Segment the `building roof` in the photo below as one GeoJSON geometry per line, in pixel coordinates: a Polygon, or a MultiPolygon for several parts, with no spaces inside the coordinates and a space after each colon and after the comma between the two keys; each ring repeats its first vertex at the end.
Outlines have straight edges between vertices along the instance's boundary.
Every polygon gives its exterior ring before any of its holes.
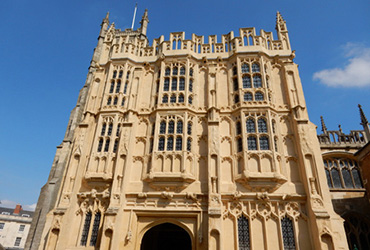
{"type": "Polygon", "coordinates": [[[6,215],[18,216],[25,217],[30,217],[32,218],[34,213],[33,211],[29,211],[25,210],[22,209],[19,214],[14,214],[13,211],[14,213],[14,208],[10,208],[0,207],[0,215],[7,213],[10,213],[6,215]]]}

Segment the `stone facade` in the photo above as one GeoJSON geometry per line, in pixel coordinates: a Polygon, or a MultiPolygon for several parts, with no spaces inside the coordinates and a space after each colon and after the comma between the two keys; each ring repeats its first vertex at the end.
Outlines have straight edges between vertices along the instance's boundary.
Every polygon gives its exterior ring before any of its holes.
{"type": "Polygon", "coordinates": [[[13,250],[19,250],[24,249],[25,244],[32,220],[33,212],[23,210],[21,205],[17,205],[15,209],[6,208],[0,207],[0,249],[13,250]]]}
{"type": "Polygon", "coordinates": [[[258,36],[253,28],[240,28],[238,37],[231,32],[217,40],[217,36],[209,36],[206,44],[203,36],[192,35],[191,40],[186,40],[183,32],[171,33],[167,42],[162,35],[150,45],[146,36],[148,17],[146,10],[138,30],[119,30],[109,23],[108,15],[103,21],[86,82],[80,93],[76,107],[72,112],[64,140],[58,148],[48,182],[42,189],[36,210],[37,218],[33,223],[25,249],[238,249],[348,249],[342,219],[334,212],[314,124],[309,121],[301,83],[291,47],[286,23],[278,12],[276,21],[277,40],[273,40],[273,34],[262,30],[258,36]]]}
{"type": "Polygon", "coordinates": [[[341,126],[339,124],[339,130],[328,130],[321,116],[321,126],[322,134],[318,135],[319,142],[321,147],[328,186],[329,186],[334,210],[345,220],[344,222],[349,248],[355,250],[361,250],[370,249],[370,217],[369,213],[370,209],[369,196],[370,164],[369,149],[370,131],[369,124],[361,107],[359,104],[361,123],[363,130],[353,130],[348,134],[343,133],[341,126]]]}

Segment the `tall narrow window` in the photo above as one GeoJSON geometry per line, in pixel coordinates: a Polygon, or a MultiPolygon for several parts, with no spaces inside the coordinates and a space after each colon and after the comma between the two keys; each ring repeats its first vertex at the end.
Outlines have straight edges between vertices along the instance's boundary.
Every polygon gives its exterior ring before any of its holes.
{"type": "Polygon", "coordinates": [[[166,122],[164,121],[163,120],[160,124],[160,134],[165,134],[166,132],[166,122]]]}
{"type": "Polygon", "coordinates": [[[172,78],[172,82],[171,89],[173,91],[177,91],[177,78],[172,78]]]}
{"type": "Polygon", "coordinates": [[[117,105],[118,101],[118,97],[115,97],[113,103],[113,105],[117,105]]]}
{"type": "Polygon", "coordinates": [[[260,144],[260,149],[263,150],[269,150],[269,144],[268,137],[266,136],[262,136],[259,138],[260,144]]]}
{"type": "Polygon", "coordinates": [[[107,135],[110,136],[111,136],[113,128],[113,124],[111,122],[108,127],[108,130],[107,135]]]}
{"type": "Polygon", "coordinates": [[[255,136],[250,136],[247,138],[248,150],[257,150],[257,140],[255,136]]]}
{"type": "Polygon", "coordinates": [[[190,135],[191,135],[192,131],[192,123],[190,122],[188,122],[187,130],[187,134],[190,135]]]}
{"type": "Polygon", "coordinates": [[[162,90],[166,91],[169,91],[169,80],[170,82],[169,78],[165,78],[164,81],[164,89],[162,90]]]}
{"type": "Polygon", "coordinates": [[[192,92],[193,90],[193,81],[191,78],[189,81],[189,91],[192,92]]]}
{"type": "Polygon", "coordinates": [[[250,250],[250,238],[249,227],[249,223],[248,219],[243,216],[242,216],[238,218],[238,236],[239,250],[250,250]]]}
{"type": "Polygon", "coordinates": [[[239,103],[240,99],[239,100],[239,95],[235,95],[234,97],[234,101],[235,105],[237,103],[239,103]]]}
{"type": "Polygon", "coordinates": [[[252,133],[256,132],[255,125],[255,123],[253,119],[251,118],[249,118],[246,122],[246,129],[248,133],[252,133]]]}
{"type": "Polygon", "coordinates": [[[120,133],[121,124],[118,124],[117,127],[116,136],[118,137],[120,133]]]}
{"type": "Polygon", "coordinates": [[[101,136],[104,136],[105,135],[106,127],[106,123],[103,123],[101,131],[101,136]]]}
{"type": "Polygon", "coordinates": [[[110,139],[107,139],[105,143],[104,152],[108,152],[109,151],[110,139]]]}
{"type": "Polygon", "coordinates": [[[252,88],[252,85],[250,76],[243,76],[242,80],[243,86],[243,88],[252,88]]]}
{"type": "Polygon", "coordinates": [[[190,68],[189,73],[190,76],[193,76],[193,70],[194,69],[190,68]]]}
{"type": "Polygon", "coordinates": [[[176,140],[176,149],[177,151],[181,151],[182,149],[182,137],[177,137],[176,140]]]}
{"type": "Polygon", "coordinates": [[[110,88],[109,93],[113,93],[115,84],[114,80],[113,82],[112,80],[110,88]]]}
{"type": "Polygon", "coordinates": [[[87,242],[88,235],[90,227],[92,214],[90,213],[92,212],[88,212],[85,217],[84,225],[83,228],[81,238],[80,245],[82,246],[86,246],[87,242]]]}
{"type": "Polygon", "coordinates": [[[170,121],[169,124],[168,128],[168,132],[169,134],[173,134],[174,132],[174,121],[170,121]]]}
{"type": "Polygon", "coordinates": [[[117,71],[113,71],[113,75],[112,78],[116,78],[117,74],[117,71]]]}
{"type": "Polygon", "coordinates": [[[187,151],[190,152],[191,150],[191,138],[188,138],[187,141],[187,151]]]}
{"type": "Polygon", "coordinates": [[[21,242],[22,237],[21,239],[21,237],[16,237],[16,239],[14,245],[15,247],[19,247],[21,242]]]}
{"type": "Polygon", "coordinates": [[[178,102],[180,103],[184,103],[184,95],[182,94],[180,94],[178,98],[178,102]]]}
{"type": "Polygon", "coordinates": [[[267,133],[267,123],[265,119],[261,118],[259,118],[258,121],[258,132],[261,133],[267,133]]]}
{"type": "Polygon", "coordinates": [[[177,75],[178,73],[178,67],[174,67],[173,70],[172,74],[173,72],[173,75],[177,75]]]}
{"type": "Polygon", "coordinates": [[[103,143],[103,139],[100,139],[98,143],[98,146],[97,151],[100,152],[102,151],[103,143]]]}
{"type": "Polygon", "coordinates": [[[123,93],[126,94],[127,93],[128,83],[125,83],[124,89],[123,93]]]}
{"type": "Polygon", "coordinates": [[[99,212],[98,211],[95,215],[92,231],[90,241],[90,246],[94,246],[96,245],[99,229],[101,217],[101,213],[99,212]]]}
{"type": "Polygon", "coordinates": [[[118,148],[118,139],[116,139],[114,143],[113,152],[116,153],[118,148]]]}
{"type": "Polygon", "coordinates": [[[107,101],[107,105],[111,105],[112,99],[110,96],[107,101]]]}
{"type": "Polygon", "coordinates": [[[121,106],[124,106],[125,104],[125,98],[123,97],[122,99],[121,106]]]}
{"type": "Polygon", "coordinates": [[[181,91],[185,90],[185,78],[180,78],[179,86],[179,90],[181,91]]]}
{"type": "Polygon", "coordinates": [[[119,80],[117,80],[116,91],[116,93],[119,93],[121,85],[121,81],[119,80]]]}
{"type": "Polygon", "coordinates": [[[167,151],[172,151],[173,150],[173,146],[174,140],[172,136],[170,136],[169,138],[168,136],[167,143],[167,151]]]}
{"type": "Polygon", "coordinates": [[[168,103],[168,95],[164,95],[162,98],[162,103],[168,103]]]}
{"type": "Polygon", "coordinates": [[[165,138],[164,137],[160,137],[158,143],[158,149],[159,151],[163,151],[164,149],[165,142],[165,138]]]}
{"type": "Polygon", "coordinates": [[[237,67],[233,67],[233,74],[234,76],[237,75],[237,67]]]}
{"type": "Polygon", "coordinates": [[[239,79],[235,78],[233,80],[233,85],[234,91],[237,91],[239,87],[238,84],[238,80],[239,79]]]}
{"type": "Polygon", "coordinates": [[[122,78],[123,74],[123,73],[122,69],[120,72],[119,70],[119,78],[122,78]]]}
{"type": "Polygon", "coordinates": [[[126,76],[126,80],[128,80],[130,76],[130,71],[128,71],[126,76]]]}
{"type": "Polygon", "coordinates": [[[239,152],[243,151],[243,149],[242,138],[238,138],[237,141],[237,151],[239,152]]]}
{"type": "Polygon", "coordinates": [[[253,84],[254,88],[261,88],[262,86],[262,82],[261,77],[260,75],[256,75],[254,76],[253,77],[253,84]]]}
{"type": "Polygon", "coordinates": [[[172,94],[170,98],[170,103],[176,103],[176,95],[174,94],[172,94]]]}
{"type": "Polygon", "coordinates": [[[284,250],[294,250],[296,249],[295,244],[295,239],[293,225],[291,218],[285,217],[281,219],[281,224],[283,240],[284,250]]]}
{"type": "Polygon", "coordinates": [[[238,122],[236,124],[236,131],[237,135],[241,134],[241,124],[242,123],[238,122]]]}
{"type": "Polygon", "coordinates": [[[192,104],[193,103],[193,99],[192,96],[189,96],[188,101],[189,104],[192,104]]]}
{"type": "Polygon", "coordinates": [[[178,134],[182,134],[183,132],[183,123],[180,119],[177,123],[176,129],[176,133],[178,134]]]}
{"type": "Polygon", "coordinates": [[[165,76],[169,76],[170,74],[170,69],[168,66],[165,70],[165,76]]]}

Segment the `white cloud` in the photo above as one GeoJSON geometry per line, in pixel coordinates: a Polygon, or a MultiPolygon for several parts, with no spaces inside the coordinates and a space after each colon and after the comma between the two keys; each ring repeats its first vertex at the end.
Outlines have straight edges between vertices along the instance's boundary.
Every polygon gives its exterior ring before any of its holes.
{"type": "MultiPolygon", "coordinates": [[[[13,208],[15,208],[18,203],[14,201],[8,200],[0,200],[1,204],[0,202],[0,207],[13,208]]],[[[36,207],[36,203],[29,205],[22,205],[21,203],[23,210],[31,211],[34,211],[36,207]]]]}
{"type": "Polygon", "coordinates": [[[345,56],[348,60],[347,64],[342,68],[325,69],[315,73],[314,72],[313,79],[318,80],[324,84],[333,87],[359,87],[370,86],[370,48],[365,47],[359,44],[348,43],[344,47],[345,56]]]}

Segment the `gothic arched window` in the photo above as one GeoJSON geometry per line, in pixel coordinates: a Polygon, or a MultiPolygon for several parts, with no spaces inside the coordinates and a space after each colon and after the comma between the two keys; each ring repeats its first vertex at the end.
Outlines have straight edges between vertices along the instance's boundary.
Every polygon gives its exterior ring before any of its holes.
{"type": "Polygon", "coordinates": [[[185,90],[185,78],[180,78],[179,85],[179,90],[181,91],[185,90]]]}
{"type": "Polygon", "coordinates": [[[180,94],[178,98],[178,102],[180,103],[184,103],[184,95],[182,94],[180,94]]]}
{"type": "Polygon", "coordinates": [[[163,120],[160,124],[160,134],[165,134],[166,132],[166,122],[164,121],[163,120]]]}
{"type": "Polygon", "coordinates": [[[165,78],[164,81],[164,86],[163,91],[169,91],[169,80],[170,82],[169,78],[165,78]]]}
{"type": "Polygon", "coordinates": [[[252,88],[252,86],[251,79],[249,75],[245,75],[247,76],[243,76],[242,80],[243,84],[243,88],[252,88]]]}
{"type": "Polygon", "coordinates": [[[91,235],[90,242],[90,246],[95,246],[97,241],[99,229],[101,217],[101,213],[99,212],[98,212],[95,214],[94,221],[91,235]]]}
{"type": "Polygon", "coordinates": [[[247,133],[252,133],[256,132],[254,119],[250,118],[248,119],[247,119],[246,123],[246,127],[247,133]]]}
{"type": "Polygon", "coordinates": [[[260,75],[256,75],[254,76],[253,77],[253,84],[254,88],[261,88],[262,86],[262,82],[261,77],[260,75]]]}
{"type": "Polygon", "coordinates": [[[93,213],[89,212],[85,215],[85,219],[83,227],[82,234],[80,242],[81,247],[82,246],[86,246],[91,222],[92,214],[93,213]]]}
{"type": "Polygon", "coordinates": [[[177,151],[181,151],[182,149],[182,137],[177,137],[176,140],[176,149],[177,151]]]}
{"type": "Polygon", "coordinates": [[[117,80],[116,93],[119,93],[121,85],[121,81],[119,80],[117,80]]]}
{"type": "Polygon", "coordinates": [[[260,72],[260,67],[258,63],[253,63],[252,66],[252,71],[253,73],[260,72]]]}
{"type": "Polygon", "coordinates": [[[168,103],[168,95],[164,95],[162,98],[162,103],[168,103]]]}
{"type": "Polygon", "coordinates": [[[169,67],[168,66],[165,70],[165,76],[169,76],[171,71],[169,67]]]}
{"type": "Polygon", "coordinates": [[[169,134],[173,134],[174,132],[174,121],[170,121],[169,124],[168,128],[168,132],[169,134]]]}
{"type": "Polygon", "coordinates": [[[261,136],[259,139],[260,145],[260,149],[263,150],[269,150],[269,141],[267,136],[261,136]]]}
{"type": "Polygon", "coordinates": [[[172,136],[170,136],[169,138],[168,136],[167,143],[167,149],[168,151],[172,151],[173,149],[173,143],[174,141],[172,136]]]}
{"type": "Polygon", "coordinates": [[[159,138],[158,145],[158,151],[163,151],[164,149],[165,142],[165,138],[163,136],[159,138]]]}
{"type": "Polygon", "coordinates": [[[267,123],[265,119],[261,118],[259,118],[258,121],[258,132],[261,133],[267,133],[267,123]]]}
{"type": "Polygon", "coordinates": [[[255,100],[258,101],[263,101],[264,100],[264,96],[262,92],[256,92],[255,95],[255,100]]]}
{"type": "Polygon", "coordinates": [[[250,136],[247,138],[248,150],[257,150],[257,140],[255,136],[250,136]]]}
{"type": "Polygon", "coordinates": [[[333,158],[325,158],[324,163],[327,181],[329,188],[352,189],[356,188],[361,189],[363,188],[360,172],[356,161],[348,158],[341,158],[335,157],[333,158]]]}
{"type": "Polygon", "coordinates": [[[239,250],[250,250],[250,238],[249,227],[249,223],[248,219],[243,216],[242,216],[238,218],[238,236],[239,250]]]}
{"type": "Polygon", "coordinates": [[[172,78],[172,82],[171,89],[173,91],[177,91],[177,78],[172,78]]]}
{"type": "Polygon", "coordinates": [[[180,75],[185,75],[185,67],[181,67],[180,70],[180,75]]]}
{"type": "Polygon", "coordinates": [[[243,62],[241,69],[242,69],[242,73],[249,73],[250,70],[249,65],[250,64],[244,63],[243,62]]]}
{"type": "Polygon", "coordinates": [[[281,227],[283,239],[284,250],[294,250],[296,249],[295,244],[295,239],[294,232],[293,223],[291,219],[287,217],[285,217],[281,219],[281,227]]]}
{"type": "Polygon", "coordinates": [[[180,119],[177,123],[176,129],[176,133],[178,134],[182,134],[183,132],[183,123],[180,119]]]}
{"type": "Polygon", "coordinates": [[[172,94],[170,98],[170,103],[176,103],[176,95],[174,94],[172,94]]]}
{"type": "Polygon", "coordinates": [[[241,123],[238,121],[236,124],[236,133],[237,135],[241,134],[241,123]]]}
{"type": "Polygon", "coordinates": [[[251,92],[246,92],[244,95],[244,101],[253,101],[253,96],[251,92]]]}

